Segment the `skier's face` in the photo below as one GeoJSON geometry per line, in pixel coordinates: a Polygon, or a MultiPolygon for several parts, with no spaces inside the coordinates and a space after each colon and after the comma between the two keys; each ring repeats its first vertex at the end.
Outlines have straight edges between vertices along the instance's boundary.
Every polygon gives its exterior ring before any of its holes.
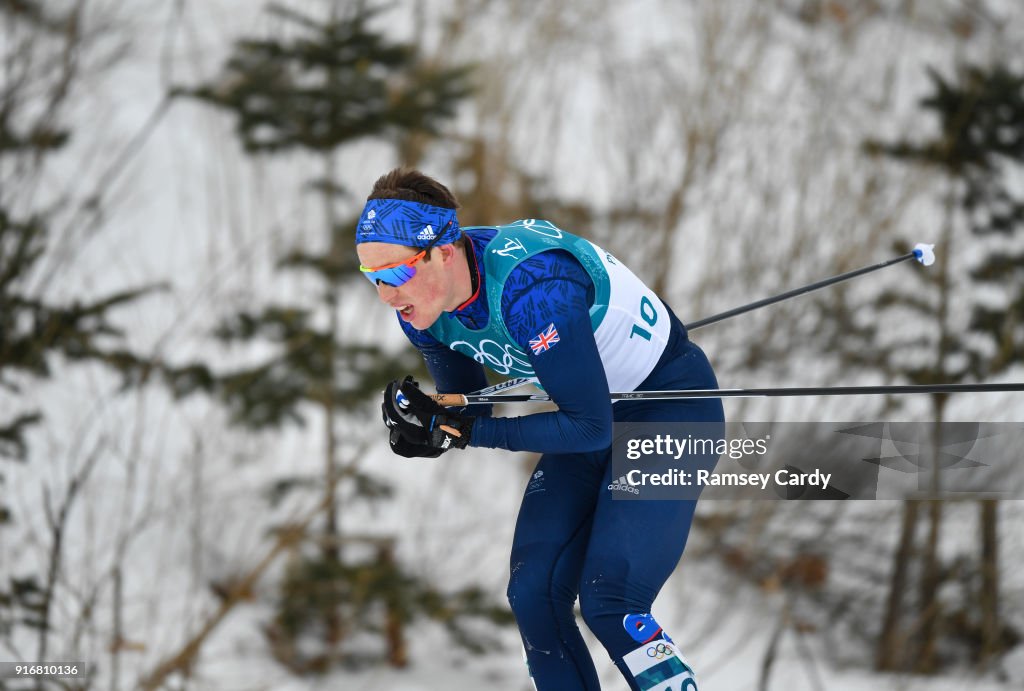
{"type": "MultiPolygon", "coordinates": [[[[454,301],[454,285],[451,279],[451,273],[456,254],[454,244],[436,246],[431,251],[430,261],[421,260],[415,263],[415,275],[402,285],[394,286],[381,282],[377,283],[378,296],[382,301],[398,311],[401,318],[419,330],[428,329],[444,311],[454,309],[459,303],[454,301]]],[[[386,243],[370,242],[357,245],[357,252],[361,264],[366,267],[379,267],[409,260],[416,256],[419,251],[412,248],[386,243]]]]}

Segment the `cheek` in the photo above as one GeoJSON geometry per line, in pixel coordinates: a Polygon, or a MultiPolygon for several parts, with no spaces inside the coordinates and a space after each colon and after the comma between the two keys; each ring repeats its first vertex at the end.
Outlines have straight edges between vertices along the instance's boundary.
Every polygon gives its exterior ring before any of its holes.
{"type": "Polygon", "coordinates": [[[413,295],[418,299],[425,302],[432,302],[437,300],[443,296],[443,283],[437,276],[430,272],[425,272],[418,276],[419,281],[410,282],[410,286],[414,284],[413,295]]]}

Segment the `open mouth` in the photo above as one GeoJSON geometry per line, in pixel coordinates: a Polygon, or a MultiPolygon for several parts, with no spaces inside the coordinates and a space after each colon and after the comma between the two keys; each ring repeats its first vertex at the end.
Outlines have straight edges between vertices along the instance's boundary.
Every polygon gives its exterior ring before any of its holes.
{"type": "Polygon", "coordinates": [[[405,306],[396,307],[400,314],[407,317],[412,313],[413,309],[413,305],[403,305],[405,306]]]}

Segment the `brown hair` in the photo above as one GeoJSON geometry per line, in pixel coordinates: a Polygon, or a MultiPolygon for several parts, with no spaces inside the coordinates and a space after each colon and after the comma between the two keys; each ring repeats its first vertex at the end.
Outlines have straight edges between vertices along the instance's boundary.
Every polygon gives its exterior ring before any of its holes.
{"type": "Polygon", "coordinates": [[[395,199],[423,203],[450,209],[458,209],[459,205],[455,196],[445,185],[415,169],[398,167],[377,179],[367,201],[375,199],[395,199]]]}
{"type": "MultiPolygon", "coordinates": [[[[380,199],[395,199],[416,202],[451,209],[458,209],[459,205],[455,196],[446,186],[416,169],[404,167],[397,167],[377,179],[367,200],[380,199]]],[[[463,234],[457,242],[468,253],[470,249],[467,237],[463,234]]],[[[430,261],[429,251],[422,261],[430,261]]],[[[421,249],[411,245],[410,249],[421,249]]]]}

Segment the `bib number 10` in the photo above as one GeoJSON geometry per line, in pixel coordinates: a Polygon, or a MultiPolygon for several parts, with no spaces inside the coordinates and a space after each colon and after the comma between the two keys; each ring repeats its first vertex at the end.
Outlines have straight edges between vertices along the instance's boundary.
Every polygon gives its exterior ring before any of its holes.
{"type": "MultiPolygon", "coordinates": [[[[654,305],[648,297],[644,295],[640,302],[640,314],[641,318],[648,326],[653,327],[657,321],[658,315],[654,305]]],[[[630,335],[630,339],[635,335],[639,336],[650,342],[652,334],[649,330],[634,322],[630,335]]]]}

